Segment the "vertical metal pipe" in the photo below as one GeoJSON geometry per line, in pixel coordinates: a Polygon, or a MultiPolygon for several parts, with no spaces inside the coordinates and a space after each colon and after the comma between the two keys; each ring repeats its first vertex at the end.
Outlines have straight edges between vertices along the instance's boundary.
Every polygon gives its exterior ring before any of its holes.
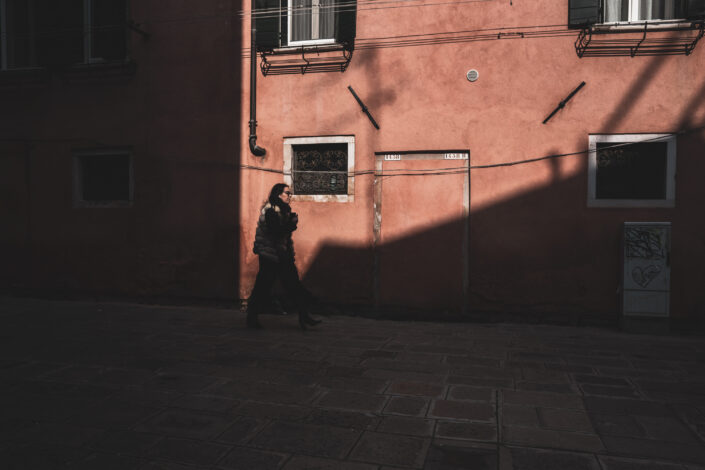
{"type": "MultiPolygon", "coordinates": [[[[250,150],[253,155],[261,157],[267,154],[264,148],[257,146],[257,140],[256,129],[257,125],[256,116],[256,98],[257,62],[256,39],[256,30],[253,26],[251,33],[251,56],[250,79],[250,118],[249,123],[250,131],[249,142],[250,150]]],[[[254,1],[253,6],[252,14],[254,14],[254,1]]],[[[254,18],[251,23],[254,27],[254,18]]]]}

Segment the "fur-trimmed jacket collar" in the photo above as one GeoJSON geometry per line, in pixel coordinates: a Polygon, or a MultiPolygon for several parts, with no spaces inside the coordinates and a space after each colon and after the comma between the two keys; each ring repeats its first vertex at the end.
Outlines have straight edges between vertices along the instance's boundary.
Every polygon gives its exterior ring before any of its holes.
{"type": "Polygon", "coordinates": [[[291,211],[290,207],[287,203],[273,204],[266,202],[261,208],[256,231],[253,252],[269,259],[277,262],[287,258],[294,259],[294,253],[292,237],[292,232],[296,230],[298,221],[297,215],[291,211]]]}

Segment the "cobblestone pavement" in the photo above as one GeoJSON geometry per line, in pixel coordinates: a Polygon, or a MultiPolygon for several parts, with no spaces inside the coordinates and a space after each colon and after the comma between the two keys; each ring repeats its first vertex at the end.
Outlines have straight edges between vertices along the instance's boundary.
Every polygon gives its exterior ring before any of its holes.
{"type": "Polygon", "coordinates": [[[63,469],[326,469],[359,470],[385,469],[616,470],[704,470],[705,464],[705,342],[704,338],[632,335],[604,329],[508,324],[454,324],[380,321],[344,316],[330,316],[314,331],[300,332],[293,316],[263,316],[264,331],[246,330],[244,314],[232,310],[195,307],[162,307],[115,303],[63,302],[0,298],[0,469],[63,469]]]}

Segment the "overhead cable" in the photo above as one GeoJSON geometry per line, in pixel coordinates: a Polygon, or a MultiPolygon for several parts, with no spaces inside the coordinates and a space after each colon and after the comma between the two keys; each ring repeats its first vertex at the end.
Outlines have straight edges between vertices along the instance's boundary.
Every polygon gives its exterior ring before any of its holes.
{"type": "MultiPolygon", "coordinates": [[[[585,149],[581,151],[557,154],[545,155],[545,156],[514,161],[482,165],[474,165],[432,169],[410,169],[406,168],[392,169],[386,169],[381,172],[373,169],[359,170],[347,173],[351,176],[368,175],[372,174],[378,176],[408,176],[441,175],[465,173],[469,170],[484,169],[513,166],[551,159],[594,153],[598,150],[585,149]]],[[[662,140],[668,137],[660,136],[656,137],[632,142],[619,143],[602,147],[599,149],[600,151],[656,141],[662,140]]],[[[240,166],[241,168],[280,174],[291,176],[293,172],[286,172],[280,170],[244,164],[240,166]]],[[[705,129],[705,125],[673,133],[665,134],[671,136],[682,135],[700,130],[705,129]]]]}

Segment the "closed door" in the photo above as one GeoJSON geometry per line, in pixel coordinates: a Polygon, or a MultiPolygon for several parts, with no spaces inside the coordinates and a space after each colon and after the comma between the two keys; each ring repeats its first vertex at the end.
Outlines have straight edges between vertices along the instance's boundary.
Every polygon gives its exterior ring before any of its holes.
{"type": "Polygon", "coordinates": [[[376,301],[380,307],[396,306],[456,312],[463,310],[467,291],[468,188],[467,153],[425,153],[414,154],[378,155],[375,193],[377,222],[376,227],[376,301]]]}

